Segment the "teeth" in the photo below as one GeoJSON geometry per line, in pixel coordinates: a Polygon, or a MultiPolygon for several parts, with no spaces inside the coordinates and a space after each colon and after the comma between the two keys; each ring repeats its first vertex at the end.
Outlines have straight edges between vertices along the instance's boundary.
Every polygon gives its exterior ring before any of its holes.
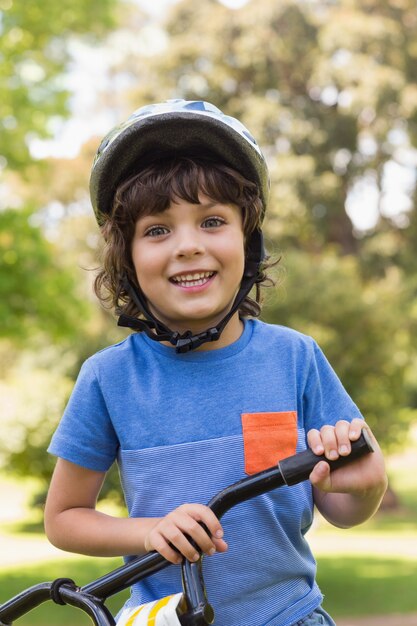
{"type": "Polygon", "coordinates": [[[203,283],[215,273],[207,271],[206,272],[202,272],[173,277],[173,281],[178,284],[182,285],[191,286],[195,286],[205,284],[203,283]]]}

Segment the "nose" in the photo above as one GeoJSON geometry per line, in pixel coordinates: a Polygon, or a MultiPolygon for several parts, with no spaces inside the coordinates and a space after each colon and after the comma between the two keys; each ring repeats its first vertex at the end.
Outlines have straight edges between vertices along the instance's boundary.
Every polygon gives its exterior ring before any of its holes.
{"type": "Polygon", "coordinates": [[[205,248],[201,237],[198,231],[193,228],[184,228],[177,232],[177,238],[175,252],[175,256],[179,258],[189,258],[204,254],[205,248]]]}

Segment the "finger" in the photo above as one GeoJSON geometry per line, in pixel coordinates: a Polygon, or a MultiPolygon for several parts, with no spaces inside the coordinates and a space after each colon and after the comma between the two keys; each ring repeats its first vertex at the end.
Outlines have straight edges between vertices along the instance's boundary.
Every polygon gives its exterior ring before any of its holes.
{"type": "Polygon", "coordinates": [[[200,556],[198,551],[195,546],[192,545],[182,529],[181,530],[178,526],[172,525],[172,527],[165,527],[163,535],[165,540],[173,547],[177,549],[187,560],[194,562],[198,560],[200,556]]]}
{"type": "Polygon", "coordinates": [[[223,529],[217,517],[209,507],[201,505],[197,510],[199,522],[200,521],[204,523],[211,537],[212,536],[221,539],[224,534],[223,529]]]}
{"type": "Polygon", "coordinates": [[[182,556],[166,541],[162,535],[157,534],[157,535],[149,539],[149,550],[154,550],[161,554],[166,560],[174,564],[180,564],[182,561],[182,556]]]}
{"type": "Polygon", "coordinates": [[[219,539],[213,538],[213,542],[215,546],[217,552],[226,552],[228,548],[228,546],[227,542],[222,539],[219,539]]]}
{"type": "Polygon", "coordinates": [[[181,530],[186,536],[192,539],[201,551],[207,554],[214,554],[216,547],[210,535],[200,522],[190,516],[186,516],[181,524],[181,530]]]}
{"type": "Polygon", "coordinates": [[[226,552],[228,546],[223,538],[217,538],[212,535],[208,535],[205,527],[201,527],[201,522],[196,522],[196,526],[188,525],[184,531],[185,535],[193,540],[200,550],[209,556],[213,555],[216,552],[226,552]]]}
{"type": "Polygon", "coordinates": [[[322,441],[324,448],[324,453],[326,457],[330,460],[335,460],[339,457],[337,441],[335,429],[332,425],[326,425],[321,428],[320,433],[322,441]]]}
{"type": "Polygon", "coordinates": [[[351,446],[349,432],[350,434],[350,423],[346,420],[339,420],[335,426],[335,437],[336,435],[338,453],[342,456],[347,456],[351,451],[351,446]]]}
{"type": "Polygon", "coordinates": [[[324,448],[319,430],[315,429],[311,429],[307,434],[307,440],[308,444],[311,449],[316,455],[320,455],[324,453],[324,448]]]}
{"type": "MultiPolygon", "coordinates": [[[[203,541],[206,545],[206,550],[207,552],[214,547],[216,547],[215,540],[222,540],[224,534],[223,529],[218,519],[211,509],[204,505],[196,505],[184,505],[180,508],[183,510],[195,520],[203,524],[203,528],[199,523],[196,531],[197,535],[192,534],[193,537],[203,549],[203,546],[199,541],[203,541]],[[208,537],[211,543],[206,543],[208,537]]],[[[219,545],[223,546],[227,544],[219,543],[219,545]]],[[[193,528],[189,530],[193,533],[193,528]]]]}
{"type": "Polygon", "coordinates": [[[349,433],[349,437],[350,441],[354,441],[358,439],[359,438],[363,428],[366,428],[371,434],[371,431],[369,427],[362,419],[358,418],[354,418],[350,424],[349,433]]]}
{"type": "Polygon", "coordinates": [[[330,466],[325,461],[321,461],[316,464],[309,477],[309,479],[313,486],[323,491],[331,491],[331,483],[330,466]]]}

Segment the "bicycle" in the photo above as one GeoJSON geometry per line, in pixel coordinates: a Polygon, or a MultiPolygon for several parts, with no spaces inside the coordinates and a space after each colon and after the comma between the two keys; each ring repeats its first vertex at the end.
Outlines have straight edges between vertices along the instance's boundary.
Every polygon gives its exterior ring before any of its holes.
{"type": "MultiPolygon", "coordinates": [[[[0,606],[0,626],[9,626],[17,619],[46,601],[52,601],[60,605],[69,605],[80,609],[88,615],[96,626],[115,626],[115,619],[106,606],[105,601],[110,597],[126,589],[135,583],[171,565],[168,561],[157,552],[151,552],[129,562],[101,577],[81,587],[70,578],[59,578],[51,582],[46,582],[35,585],[23,591],[0,606]]],[[[214,610],[207,598],[202,567],[203,557],[202,554],[197,562],[190,562],[184,559],[181,565],[182,579],[182,592],[155,602],[147,610],[143,610],[144,605],[136,609],[136,615],[131,615],[127,623],[132,624],[134,619],[138,625],[140,610],[144,617],[153,612],[153,622],[147,620],[142,623],[169,626],[207,626],[214,623],[214,610]]],[[[313,467],[325,457],[316,455],[310,450],[306,450],[280,461],[277,465],[245,478],[227,487],[214,496],[208,504],[219,519],[232,507],[254,497],[285,485],[291,486],[308,479],[313,467]]],[[[329,463],[332,471],[365,455],[374,451],[367,430],[363,429],[360,438],[351,445],[351,453],[334,461],[325,460],[329,463]]]]}

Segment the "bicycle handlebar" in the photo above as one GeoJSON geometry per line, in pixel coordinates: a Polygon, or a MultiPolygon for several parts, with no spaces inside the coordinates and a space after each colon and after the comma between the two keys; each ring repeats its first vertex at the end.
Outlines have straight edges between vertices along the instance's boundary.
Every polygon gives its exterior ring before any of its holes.
{"type": "Polygon", "coordinates": [[[361,435],[359,439],[351,443],[351,451],[348,456],[340,456],[335,460],[329,460],[322,455],[320,456],[315,454],[309,449],[280,461],[279,466],[286,484],[290,486],[308,479],[311,472],[315,465],[321,460],[325,460],[330,466],[331,472],[361,457],[370,452],[374,452],[374,448],[368,430],[362,429],[361,435]]]}
{"type": "MultiPolygon", "coordinates": [[[[157,552],[150,552],[144,556],[138,557],[94,581],[80,588],[66,584],[62,584],[53,590],[54,583],[43,583],[26,590],[0,607],[0,626],[9,626],[13,621],[44,601],[53,599],[57,602],[56,596],[60,597],[63,604],[72,604],[88,613],[97,626],[113,626],[114,621],[103,603],[105,599],[127,588],[146,577],[172,564],[157,552]]],[[[309,449],[282,460],[275,466],[241,480],[226,488],[213,497],[208,504],[219,519],[232,507],[254,497],[286,485],[291,486],[303,481],[307,480],[314,467],[319,461],[324,460],[329,464],[332,471],[344,466],[374,450],[368,431],[363,429],[359,440],[351,442],[351,453],[332,462],[323,455],[316,455],[309,449]]],[[[198,571],[195,575],[195,564],[190,565],[191,574],[198,583],[198,571]]]]}

